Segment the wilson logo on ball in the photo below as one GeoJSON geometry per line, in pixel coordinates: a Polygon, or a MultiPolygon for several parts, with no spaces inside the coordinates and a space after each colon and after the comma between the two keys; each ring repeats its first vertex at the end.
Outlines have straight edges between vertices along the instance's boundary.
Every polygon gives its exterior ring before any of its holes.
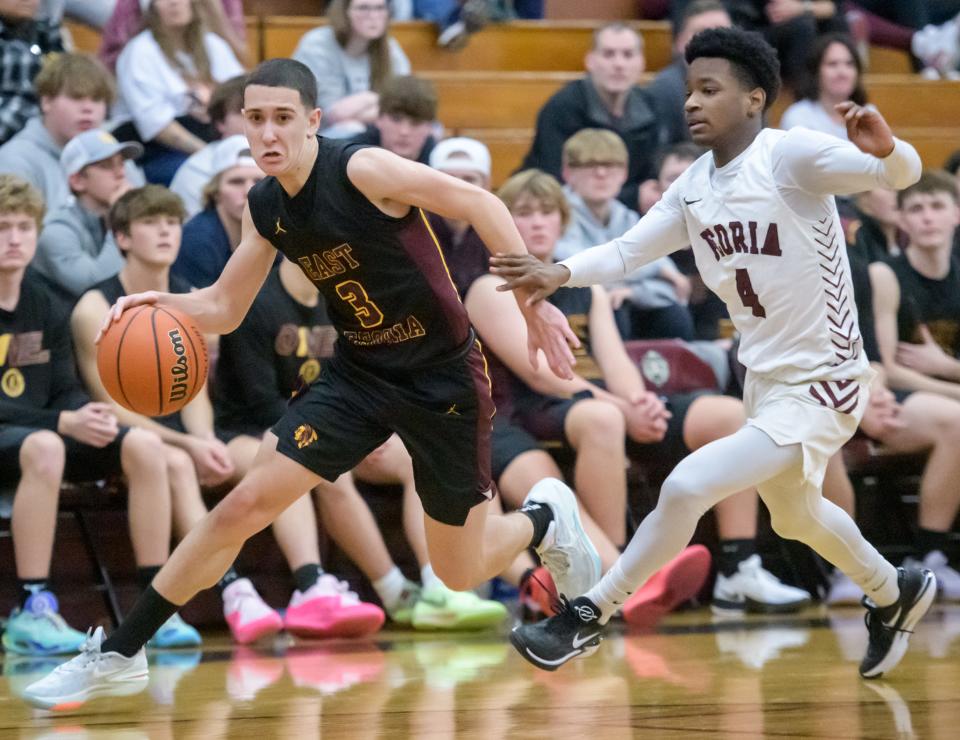
{"type": "Polygon", "coordinates": [[[188,361],[185,355],[186,350],[178,328],[168,331],[168,336],[171,342],[173,351],[177,357],[171,368],[173,379],[169,395],[169,401],[174,402],[185,398],[188,392],[189,376],[188,361]]]}

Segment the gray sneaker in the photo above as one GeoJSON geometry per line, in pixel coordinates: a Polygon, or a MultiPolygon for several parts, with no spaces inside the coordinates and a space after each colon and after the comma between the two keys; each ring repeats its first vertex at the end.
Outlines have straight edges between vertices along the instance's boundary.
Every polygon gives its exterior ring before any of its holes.
{"type": "Polygon", "coordinates": [[[579,513],[577,500],[572,490],[562,482],[553,478],[545,478],[537,483],[530,491],[524,501],[524,507],[528,508],[533,505],[545,505],[552,510],[553,518],[544,537],[535,548],[544,566],[550,571],[559,592],[573,598],[582,595],[599,581],[601,576],[601,562],[597,550],[584,531],[579,513]]]}
{"type": "Polygon", "coordinates": [[[146,654],[142,648],[132,657],[128,658],[116,652],[101,653],[101,645],[105,637],[102,627],[98,627],[86,640],[79,655],[55,668],[50,674],[28,686],[21,695],[29,704],[45,709],[64,711],[77,709],[90,699],[99,696],[127,696],[141,692],[148,685],[148,672],[146,654]]]}

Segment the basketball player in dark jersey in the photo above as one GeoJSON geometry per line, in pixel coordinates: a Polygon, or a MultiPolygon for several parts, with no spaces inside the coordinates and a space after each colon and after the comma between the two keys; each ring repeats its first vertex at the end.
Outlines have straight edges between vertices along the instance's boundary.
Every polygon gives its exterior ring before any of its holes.
{"type": "MultiPolygon", "coordinates": [[[[116,321],[125,309],[144,304],[168,305],[191,315],[203,333],[225,334],[236,328],[251,305],[279,251],[300,265],[326,299],[330,318],[340,335],[335,356],[321,375],[267,434],[250,473],[181,543],[122,626],[107,639],[99,628],[90,638],[82,654],[24,690],[24,698],[36,706],[68,708],[82,705],[91,695],[135,693],[147,685],[147,661],[142,647],[162,623],[200,590],[218,582],[246,539],[266,526],[305,491],[348,470],[396,432],[410,452],[425,513],[425,530],[435,572],[451,589],[467,590],[506,568],[520,551],[534,545],[562,591],[580,593],[599,579],[599,557],[581,528],[573,493],[558,481],[546,480],[534,488],[521,512],[487,517],[491,494],[489,444],[493,406],[483,358],[423,210],[470,222],[487,245],[509,255],[527,252],[507,210],[492,194],[385,151],[317,137],[322,111],[313,107],[317,81],[303,64],[281,58],[261,63],[246,81],[244,119],[253,157],[268,177],[251,190],[240,243],[216,284],[183,296],[151,292],[120,298],[104,322],[116,321]]],[[[570,378],[576,340],[561,312],[547,302],[527,306],[527,294],[517,299],[526,322],[531,363],[542,350],[552,371],[570,378]]]]}

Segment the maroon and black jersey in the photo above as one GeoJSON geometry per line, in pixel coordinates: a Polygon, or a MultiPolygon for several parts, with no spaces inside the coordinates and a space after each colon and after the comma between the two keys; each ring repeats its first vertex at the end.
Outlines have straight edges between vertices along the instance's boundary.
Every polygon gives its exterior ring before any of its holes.
{"type": "Polygon", "coordinates": [[[438,362],[462,349],[470,336],[469,320],[444,262],[439,245],[422,210],[414,207],[402,219],[385,215],[349,181],[346,171],[350,157],[365,146],[318,138],[319,152],[312,171],[302,190],[290,198],[274,177],[267,177],[251,190],[248,199],[256,230],[290,260],[296,262],[318,288],[326,302],[330,320],[339,333],[338,351],[357,363],[373,368],[410,369],[438,362]]]}

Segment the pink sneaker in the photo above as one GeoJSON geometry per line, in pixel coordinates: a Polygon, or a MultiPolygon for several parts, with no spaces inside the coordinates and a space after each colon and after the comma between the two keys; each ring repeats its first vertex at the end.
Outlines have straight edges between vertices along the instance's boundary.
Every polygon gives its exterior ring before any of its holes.
{"type": "Polygon", "coordinates": [[[262,637],[278,633],[283,627],[283,620],[279,613],[267,605],[258,594],[250,580],[242,577],[226,587],[222,594],[224,615],[235,641],[240,644],[249,644],[262,637]]]}
{"type": "Polygon", "coordinates": [[[701,545],[692,545],[687,548],[656,573],[637,591],[627,600],[622,609],[624,620],[632,627],[639,629],[653,629],[662,617],[699,593],[710,573],[711,561],[709,550],[701,545]]]}
{"type": "Polygon", "coordinates": [[[355,593],[349,590],[348,584],[329,574],[325,574],[306,592],[295,591],[285,614],[285,628],[292,634],[303,637],[358,637],[378,631],[385,621],[385,613],[373,604],[361,602],[355,593]]]}

